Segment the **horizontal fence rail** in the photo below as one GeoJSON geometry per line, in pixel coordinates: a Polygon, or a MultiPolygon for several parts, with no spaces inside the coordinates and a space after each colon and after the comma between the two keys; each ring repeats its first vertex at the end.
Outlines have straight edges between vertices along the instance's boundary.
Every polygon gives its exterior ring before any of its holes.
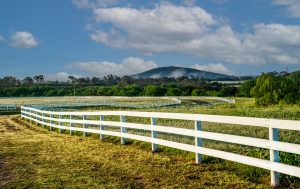
{"type": "Polygon", "coordinates": [[[278,141],[278,133],[279,129],[300,131],[300,121],[284,120],[243,117],[196,114],[172,113],[146,112],[120,111],[81,112],[68,112],[48,111],[35,108],[22,106],[21,113],[22,118],[30,120],[45,126],[46,125],[51,128],[58,128],[61,134],[61,130],[70,130],[70,135],[75,131],[83,132],[85,137],[87,133],[100,134],[100,139],[103,139],[104,135],[115,136],[121,138],[121,143],[125,144],[127,138],[151,143],[153,152],[157,150],[157,145],[165,146],[195,153],[197,164],[202,161],[201,156],[206,155],[232,161],[265,169],[270,170],[271,174],[271,185],[275,186],[279,185],[279,173],[282,173],[300,178],[300,167],[284,164],[279,162],[279,152],[286,152],[300,155],[300,145],[292,143],[282,142],[278,141]],[[209,122],[261,127],[269,129],[269,139],[265,139],[212,132],[202,131],[201,122],[209,122]],[[202,139],[206,139],[243,145],[267,149],[270,151],[270,160],[266,160],[214,149],[203,147],[202,143],[202,139]],[[167,126],[157,125],[156,120],[158,118],[195,121],[195,129],[191,129],[179,128],[167,126]],[[196,139],[194,145],[165,140],[157,138],[157,132],[193,137],[196,139]],[[125,121],[127,117],[137,117],[150,118],[151,124],[130,123],[125,121]],[[146,136],[131,134],[126,132],[126,128],[131,129],[143,130],[151,132],[151,136],[146,136]],[[121,121],[105,121],[105,116],[119,116],[121,121]],[[104,126],[108,126],[120,128],[119,132],[106,130],[105,131],[104,126]],[[100,116],[100,120],[94,120],[88,119],[88,116],[100,116]],[[88,128],[87,125],[93,125],[99,127],[99,129],[92,128],[88,128]],[[73,124],[80,124],[83,128],[74,127],[73,124]],[[75,116],[81,116],[83,119],[74,119],[75,116]]]}
{"type": "Polygon", "coordinates": [[[17,106],[16,105],[6,104],[0,104],[0,110],[3,111],[17,110],[17,106]]]}
{"type": "MultiPolygon", "coordinates": [[[[0,97],[0,100],[6,100],[15,101],[14,104],[6,105],[8,104],[0,104],[0,109],[6,110],[8,105],[10,107],[20,108],[22,106],[28,106],[35,107],[39,109],[55,109],[59,108],[82,107],[91,107],[106,106],[126,108],[134,108],[138,109],[143,108],[155,108],[167,106],[181,105],[181,100],[174,97],[130,97],[112,96],[108,96],[103,99],[95,99],[89,96],[84,96],[74,97],[71,102],[67,101],[60,101],[66,99],[73,97],[64,97],[58,96],[60,97],[48,97],[44,98],[38,97],[0,97]],[[129,100],[127,99],[146,100],[146,102],[138,104],[119,101],[117,100],[129,100]],[[147,102],[147,100],[151,100],[153,99],[162,101],[160,102],[147,102]],[[62,99],[59,101],[54,101],[58,98],[62,99]],[[45,101],[47,99],[54,102],[49,102],[45,101]],[[39,100],[40,98],[40,102],[38,102],[39,100]],[[89,100],[93,99],[92,101],[89,100]]],[[[221,98],[219,100],[225,102],[229,99],[221,98]]]]}
{"type": "Polygon", "coordinates": [[[156,108],[160,107],[169,106],[180,105],[181,103],[181,101],[175,98],[169,98],[168,101],[160,102],[156,102],[143,104],[123,103],[121,102],[107,101],[87,102],[68,102],[41,104],[33,104],[29,105],[32,107],[36,107],[39,109],[49,109],[60,108],[79,107],[89,107],[108,106],[112,107],[129,108],[134,108],[138,109],[147,108],[156,108]]]}

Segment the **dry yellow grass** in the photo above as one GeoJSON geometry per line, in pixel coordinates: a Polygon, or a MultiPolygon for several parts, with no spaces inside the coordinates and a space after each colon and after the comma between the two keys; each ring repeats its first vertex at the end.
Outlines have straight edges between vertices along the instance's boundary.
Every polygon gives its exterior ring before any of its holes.
{"type": "Polygon", "coordinates": [[[40,104],[49,104],[53,103],[57,104],[62,103],[95,103],[101,101],[101,102],[106,101],[111,101],[123,103],[145,104],[150,103],[166,102],[173,101],[168,98],[148,97],[125,97],[93,96],[80,96],[76,97],[68,96],[64,96],[60,97],[1,97],[0,100],[0,105],[3,104],[13,104],[19,106],[23,105],[40,104]]]}
{"type": "Polygon", "coordinates": [[[103,142],[92,137],[84,138],[77,136],[71,136],[64,134],[57,134],[21,121],[18,117],[5,116],[0,118],[0,188],[201,188],[205,187],[224,188],[267,188],[269,183],[269,177],[262,178],[255,182],[247,175],[233,167],[231,162],[224,161],[212,158],[206,158],[204,163],[200,165],[195,165],[193,161],[189,160],[183,155],[165,151],[153,154],[148,145],[133,144],[125,145],[121,145],[113,140],[107,139],[103,142]]]}

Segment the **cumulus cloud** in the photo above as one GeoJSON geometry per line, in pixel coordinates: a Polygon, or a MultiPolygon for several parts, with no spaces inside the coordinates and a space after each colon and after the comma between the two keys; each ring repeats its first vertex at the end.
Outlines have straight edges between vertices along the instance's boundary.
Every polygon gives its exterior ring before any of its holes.
{"type": "Polygon", "coordinates": [[[11,37],[11,40],[10,44],[12,47],[19,48],[27,48],[27,49],[35,47],[39,44],[38,40],[29,32],[23,31],[17,31],[19,32],[14,32],[11,37]]]}
{"type": "Polygon", "coordinates": [[[101,25],[109,23],[112,26],[106,30],[100,28],[94,31],[90,36],[93,41],[117,48],[133,48],[145,53],[166,52],[175,52],[195,55],[199,57],[212,59],[215,61],[223,61],[236,64],[266,64],[270,63],[287,64],[294,64],[300,62],[300,55],[299,51],[300,41],[300,25],[266,24],[261,23],[254,25],[252,33],[237,33],[228,25],[223,24],[211,14],[200,7],[192,6],[193,7],[178,6],[168,3],[161,3],[150,9],[141,9],[124,7],[102,8],[94,9],[95,22],[101,25]]]}
{"type": "Polygon", "coordinates": [[[212,63],[204,65],[200,64],[196,64],[192,66],[192,68],[200,70],[212,72],[217,73],[231,75],[235,74],[234,73],[234,72],[226,67],[222,64],[221,63],[217,63],[215,64],[212,63]]]}
{"type": "Polygon", "coordinates": [[[140,58],[133,57],[129,57],[124,59],[123,60],[120,64],[119,64],[112,62],[105,61],[101,61],[97,62],[98,61],[77,62],[72,63],[66,66],[70,69],[73,69],[85,72],[90,75],[97,76],[102,76],[110,74],[121,76],[134,74],[158,67],[156,63],[152,61],[146,61],[140,58]]]}
{"type": "Polygon", "coordinates": [[[298,0],[273,0],[273,4],[284,6],[287,8],[289,15],[289,16],[294,17],[298,17],[299,19],[300,15],[300,1],[298,0]]]}
{"type": "Polygon", "coordinates": [[[189,52],[201,57],[208,58],[213,58],[217,60],[222,60],[229,63],[240,64],[254,64],[258,65],[275,63],[280,64],[293,64],[300,63],[300,56],[299,52],[300,44],[300,26],[296,25],[268,24],[256,24],[254,27],[254,33],[244,33],[240,34],[236,33],[228,26],[223,26],[216,30],[216,33],[205,35],[199,39],[195,39],[185,47],[189,52]]]}
{"type": "Polygon", "coordinates": [[[269,63],[292,64],[300,63],[300,56],[299,52],[300,44],[300,25],[267,24],[257,24],[254,26],[255,34],[246,34],[244,38],[243,37],[242,55],[245,55],[240,57],[240,61],[243,61],[253,63],[253,64],[258,63],[264,64],[269,63]]]}
{"type": "Polygon", "coordinates": [[[209,26],[213,26],[219,23],[214,19],[212,15],[208,13],[203,9],[199,7],[191,7],[175,6],[171,4],[163,4],[165,3],[157,5],[154,9],[139,9],[123,7],[105,8],[94,9],[95,19],[97,23],[108,23],[112,25],[112,28],[106,31],[100,29],[91,35],[92,40],[108,45],[119,48],[124,48],[129,47],[138,49],[144,52],[157,52],[174,51],[182,44],[206,33],[210,30],[209,26]]]}

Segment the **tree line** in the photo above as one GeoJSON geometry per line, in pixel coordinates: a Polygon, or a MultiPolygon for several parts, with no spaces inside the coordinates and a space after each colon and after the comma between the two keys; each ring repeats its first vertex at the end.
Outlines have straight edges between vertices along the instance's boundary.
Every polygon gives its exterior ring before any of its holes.
{"type": "Polygon", "coordinates": [[[32,77],[25,77],[23,81],[11,76],[0,78],[0,97],[7,97],[40,96],[123,96],[217,96],[226,97],[230,96],[245,97],[254,97],[257,105],[283,104],[294,104],[300,102],[300,70],[292,73],[282,72],[276,72],[262,73],[258,78],[250,78],[240,85],[225,84],[217,82],[204,80],[201,78],[180,77],[176,78],[159,78],[137,79],[127,76],[121,77],[110,75],[99,77],[93,77],[77,78],[71,75],[68,81],[44,81],[44,75],[39,75],[32,77]]]}
{"type": "Polygon", "coordinates": [[[96,77],[91,77],[77,78],[73,76],[69,76],[69,81],[44,81],[44,77],[41,75],[32,77],[26,77],[21,80],[11,76],[0,78],[0,97],[41,96],[70,96],[74,95],[79,96],[93,95],[114,96],[192,96],[234,96],[237,91],[237,87],[234,87],[216,82],[204,80],[200,78],[191,77],[165,78],[158,78],[136,79],[128,76],[120,77],[112,75],[104,76],[100,78],[96,77]]]}

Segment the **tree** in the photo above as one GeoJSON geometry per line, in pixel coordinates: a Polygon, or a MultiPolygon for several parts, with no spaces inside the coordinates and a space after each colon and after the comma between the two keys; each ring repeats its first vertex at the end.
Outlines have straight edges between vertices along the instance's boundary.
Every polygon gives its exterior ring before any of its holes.
{"type": "Polygon", "coordinates": [[[169,96],[181,96],[182,92],[181,89],[177,88],[168,88],[167,91],[168,92],[164,95],[169,96]]]}
{"type": "Polygon", "coordinates": [[[141,91],[141,89],[135,85],[134,84],[132,85],[128,85],[124,87],[121,89],[119,94],[123,96],[139,96],[139,95],[141,91]]]}
{"type": "Polygon", "coordinates": [[[77,79],[73,76],[68,76],[68,80],[69,78],[73,84],[76,80],[77,79]]]}
{"type": "Polygon", "coordinates": [[[45,82],[44,81],[44,76],[42,75],[36,75],[38,76],[34,76],[34,80],[38,81],[36,82],[39,83],[45,82]]]}
{"type": "Polygon", "coordinates": [[[13,87],[18,86],[20,85],[20,81],[14,77],[10,76],[7,76],[3,77],[0,81],[0,86],[5,87],[13,87]]]}
{"type": "Polygon", "coordinates": [[[23,83],[28,86],[31,86],[34,82],[32,78],[31,77],[27,77],[23,79],[23,83]]]}
{"type": "Polygon", "coordinates": [[[236,87],[226,86],[222,88],[219,93],[219,96],[225,97],[226,96],[235,96],[236,92],[237,94],[238,89],[236,87]]]}
{"type": "Polygon", "coordinates": [[[40,81],[41,82],[43,83],[44,81],[44,76],[43,75],[39,75],[40,81]]]}
{"type": "Polygon", "coordinates": [[[299,89],[300,91],[300,71],[296,71],[292,73],[287,77],[290,79],[295,82],[297,86],[299,89]]]}
{"type": "Polygon", "coordinates": [[[256,84],[256,81],[253,79],[249,80],[248,80],[243,83],[238,89],[237,96],[242,97],[249,97],[251,96],[250,93],[252,89],[256,84]]]}
{"type": "Polygon", "coordinates": [[[166,92],[166,88],[163,88],[159,86],[148,85],[150,86],[145,86],[144,89],[143,94],[146,96],[164,96],[164,95],[166,92]]]}
{"type": "Polygon", "coordinates": [[[133,84],[133,78],[132,78],[129,76],[124,76],[123,78],[122,76],[120,83],[119,81],[119,85],[124,86],[133,84]]]}
{"type": "Polygon", "coordinates": [[[197,88],[193,90],[191,94],[193,96],[204,96],[205,94],[205,90],[202,88],[197,88]]]}
{"type": "Polygon", "coordinates": [[[100,79],[96,77],[92,77],[91,82],[93,85],[98,84],[100,79]]]}
{"type": "Polygon", "coordinates": [[[263,74],[259,77],[258,77],[256,81],[256,85],[254,87],[251,91],[251,97],[255,97],[255,101],[257,105],[261,105],[266,106],[266,105],[282,103],[286,103],[290,104],[295,103],[299,100],[298,89],[295,81],[292,80],[287,77],[282,76],[268,73],[269,74],[263,74]]]}
{"type": "Polygon", "coordinates": [[[77,79],[73,76],[68,76],[68,80],[69,78],[72,82],[73,86],[73,95],[75,98],[76,94],[76,90],[75,86],[77,79]]]}

